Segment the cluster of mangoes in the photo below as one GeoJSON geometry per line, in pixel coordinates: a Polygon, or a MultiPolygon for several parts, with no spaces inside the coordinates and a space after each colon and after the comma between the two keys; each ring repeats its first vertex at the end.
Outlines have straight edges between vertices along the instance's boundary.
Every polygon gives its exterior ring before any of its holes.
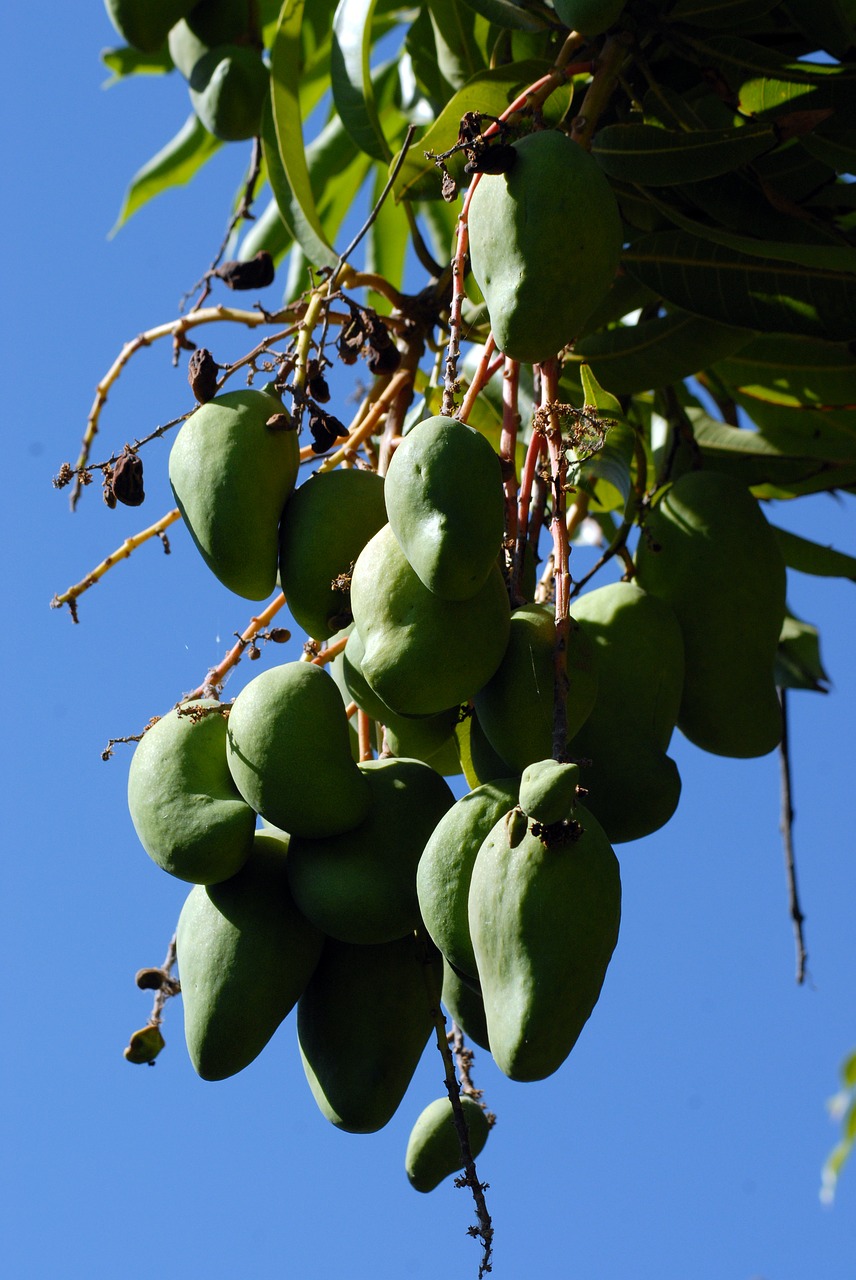
{"type": "Polygon", "coordinates": [[[133,49],[155,54],[166,45],[173,63],[187,81],[190,99],[197,116],[208,131],[225,142],[246,139],[260,134],[261,116],[269,85],[269,72],[263,60],[253,0],[105,0],[106,9],[117,31],[133,49]]]}

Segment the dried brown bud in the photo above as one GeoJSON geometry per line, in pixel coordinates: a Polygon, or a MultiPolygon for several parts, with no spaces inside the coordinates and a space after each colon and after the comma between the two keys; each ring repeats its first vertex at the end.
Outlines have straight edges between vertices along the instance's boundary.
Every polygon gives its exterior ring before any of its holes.
{"type": "Polygon", "coordinates": [[[58,489],[65,487],[71,481],[73,473],[69,462],[63,462],[58,473],[53,480],[53,486],[58,489]]]}
{"type": "Polygon", "coordinates": [[[324,375],[319,373],[308,379],[307,386],[307,391],[310,397],[320,404],[329,402],[331,395],[328,383],[324,375]]]}
{"type": "Polygon", "coordinates": [[[287,412],[283,411],[272,415],[267,419],[265,424],[268,429],[272,431],[292,431],[296,429],[296,423],[293,417],[287,412]]]}
{"type": "Polygon", "coordinates": [[[374,375],[392,374],[397,370],[401,361],[401,354],[395,346],[391,343],[380,348],[370,347],[367,362],[368,369],[374,375]]]}
{"type": "Polygon", "coordinates": [[[204,348],[199,348],[193,352],[188,363],[188,380],[192,391],[198,403],[205,403],[214,398],[217,392],[217,375],[219,368],[210,351],[204,348]]]}
{"type": "Polygon", "coordinates": [[[113,475],[113,469],[108,466],[103,469],[103,478],[102,495],[105,503],[109,509],[116,509],[117,501],[112,485],[113,475]]]}
{"type": "Polygon", "coordinates": [[[450,203],[455,200],[458,190],[456,181],[444,166],[442,166],[443,175],[441,189],[441,194],[442,198],[446,203],[450,203]]]}
{"type": "Polygon", "coordinates": [[[168,976],[162,968],[148,967],[139,970],[135,976],[135,982],[138,987],[143,990],[158,990],[163,986],[165,981],[168,980],[168,976]]]}
{"type": "Polygon", "coordinates": [[[117,500],[125,505],[135,507],[142,504],[145,496],[143,482],[143,464],[139,456],[127,447],[116,462],[111,483],[112,490],[117,500]]]}
{"type": "Polygon", "coordinates": [[[269,633],[269,638],[272,642],[279,643],[285,643],[291,638],[291,634],[286,628],[274,628],[269,633]]]}
{"type": "Polygon", "coordinates": [[[266,287],[273,282],[275,274],[273,259],[267,251],[262,250],[248,261],[228,261],[215,270],[212,274],[220,278],[231,290],[242,291],[266,287]]]}

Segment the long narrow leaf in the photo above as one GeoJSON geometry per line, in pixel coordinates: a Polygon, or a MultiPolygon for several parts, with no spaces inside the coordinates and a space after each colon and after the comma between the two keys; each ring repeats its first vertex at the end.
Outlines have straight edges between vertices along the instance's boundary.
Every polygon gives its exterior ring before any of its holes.
{"type": "Polygon", "coordinates": [[[619,124],[605,127],[595,137],[592,152],[602,169],[611,177],[622,181],[659,187],[679,185],[685,182],[714,178],[740,167],[777,143],[772,125],[750,124],[738,129],[717,130],[673,131],[646,124],[619,124]]]}
{"type": "Polygon", "coordinates": [[[331,59],[332,91],[336,109],[344,125],[359,148],[374,159],[389,162],[392,153],[380,127],[372,86],[370,58],[372,45],[372,21],[376,0],[340,0],[334,19],[331,59]]]}
{"type": "Polygon", "coordinates": [[[207,131],[195,115],[191,114],[177,135],[136,173],[126,193],[117,221],[109,234],[111,239],[134,213],[149,201],[171,187],[187,184],[202,166],[222,146],[221,142],[207,131]]]}
{"type": "Polygon", "coordinates": [[[856,582],[856,558],[841,552],[829,546],[824,546],[772,525],[787,565],[794,570],[815,576],[843,578],[856,582]]]}

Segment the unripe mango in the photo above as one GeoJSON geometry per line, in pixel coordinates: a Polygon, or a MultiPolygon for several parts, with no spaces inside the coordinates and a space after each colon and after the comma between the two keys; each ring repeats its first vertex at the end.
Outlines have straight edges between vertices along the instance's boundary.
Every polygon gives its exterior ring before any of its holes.
{"type": "Polygon", "coordinates": [[[371,793],[371,807],[368,816],[357,828],[322,840],[292,837],[288,860],[289,882],[297,905],[309,919],[330,936],[346,942],[370,944],[391,941],[412,932],[420,922],[415,871],[424,847],[435,827],[455,800],[445,780],[426,764],[416,760],[389,758],[368,761],[358,766],[371,793]]]}
{"type": "Polygon", "coordinates": [[[469,209],[469,244],[473,274],[484,296],[497,346],[506,356],[528,363],[541,362],[553,356],[578,335],[585,323],[610,288],[617,269],[622,245],[622,226],[617,204],[608,181],[590,154],[557,129],[532,133],[512,145],[518,158],[508,174],[482,175],[471,199],[469,209]]]}
{"type": "Polygon", "coordinates": [[[327,940],[320,963],[298,1004],[297,1025],[300,1050],[306,1075],[316,1102],[325,1117],[338,1128],[355,1133],[373,1133],[389,1122],[402,1100],[433,1027],[432,1007],[442,980],[442,965],[438,952],[425,956],[413,935],[393,942],[367,946],[327,940]]]}
{"type": "Polygon", "coordinates": [[[472,869],[481,844],[499,819],[517,803],[517,779],[505,779],[481,785],[458,800],[438,822],[426,844],[418,865],[416,880],[419,907],[425,925],[434,943],[452,965],[466,974],[475,977],[477,970],[469,930],[467,907],[472,869]]]}
{"type": "Polygon", "coordinates": [[[279,519],[294,485],[299,464],[299,449],[296,433],[266,426],[268,419],[283,412],[282,401],[264,391],[242,390],[223,394],[200,406],[183,425],[172,447],[169,460],[169,476],[175,498],[195,542],[210,569],[225,586],[251,601],[265,599],[276,586],[279,519]]]}
{"type": "Polygon", "coordinates": [[[559,18],[565,26],[588,36],[595,36],[604,32],[618,20],[624,8],[626,0],[554,0],[554,7],[559,18]]]}
{"type": "Polygon", "coordinates": [[[480,993],[473,982],[466,980],[444,959],[443,974],[442,1002],[451,1017],[467,1038],[471,1040],[477,1045],[489,1051],[489,1041],[483,1002],[480,993]]]}
{"type": "Polygon", "coordinates": [[[292,835],[319,838],[338,834],[359,825],[368,815],[372,797],[367,782],[352,758],[348,726],[341,697],[329,673],[310,663],[292,662],[265,671],[245,686],[231,707],[227,736],[227,758],[230,771],[240,793],[257,813],[292,835]]]}
{"type": "Polygon", "coordinates": [[[292,615],[308,635],[319,641],[327,639],[347,624],[350,614],[350,573],[362,548],[386,521],[383,478],[374,473],[357,469],[337,470],[313,475],[289,496],[280,527],[279,552],[280,581],[292,615]],[[346,579],[338,589],[331,586],[340,576],[346,579]]]}
{"type": "MultiPolygon", "coordinates": [[[[551,606],[529,604],[515,610],[511,617],[508,645],[497,670],[475,695],[475,705],[479,723],[495,752],[508,766],[507,773],[521,773],[528,764],[550,757],[553,753],[555,614],[551,606]]],[[[585,632],[575,623],[570,623],[567,640],[566,663],[569,685],[566,706],[568,739],[575,734],[589,715],[597,694],[598,676],[594,647],[585,632]]]]}
{"type": "Polygon", "coordinates": [[[636,555],[639,585],[668,603],[676,614],[685,643],[686,671],[677,725],[701,749],[729,757],[759,757],[773,750],[781,739],[782,721],[774,674],[775,656],[785,612],[786,570],[779,544],[756,499],[740,481],[716,472],[694,471],[679,478],[648,516],[636,555]]]}
{"type": "Polygon", "coordinates": [[[171,28],[191,10],[195,0],[105,0],[105,8],[116,30],[130,46],[147,53],[154,53],[162,47],[171,28]]]}
{"type": "Polygon", "coordinates": [[[466,600],[483,586],[499,555],[504,529],[504,504],[500,460],[485,437],[468,425],[448,417],[436,416],[419,423],[406,435],[392,456],[385,481],[385,501],[390,525],[411,567],[428,590],[448,600],[466,600]]]}
{"type": "Polygon", "coordinates": [[[262,109],[269,90],[269,72],[258,51],[240,45],[224,44],[211,49],[195,63],[188,81],[192,105],[200,121],[211,134],[224,141],[244,140],[260,134],[262,109]]]}
{"type": "Polygon", "coordinates": [[[148,729],[135,749],[128,777],[128,804],[135,830],[148,855],[164,870],[190,883],[210,884],[225,880],[238,872],[251,853],[257,815],[244,800],[231,778],[226,758],[226,720],[216,699],[204,699],[182,704],[181,711],[202,713],[196,718],[173,709],[148,729]]]}
{"type": "Polygon", "coordinates": [[[522,774],[519,790],[519,806],[528,817],[543,825],[551,825],[563,821],[570,816],[576,803],[576,792],[580,777],[580,770],[577,764],[560,762],[553,759],[546,759],[529,764],[522,774]]]}
{"type": "Polygon", "coordinates": [[[603,830],[591,814],[578,804],[564,836],[552,837],[549,846],[510,814],[499,820],[480,848],[473,871],[469,896],[469,923],[486,1015],[491,1052],[501,1071],[514,1080],[539,1080],[555,1072],[573,1048],[598,999],[608,964],[618,938],[621,893],[618,863],[603,830]]]}
{"type": "Polygon", "coordinates": [[[388,523],[368,542],[358,558],[352,575],[351,603],[355,624],[363,643],[362,672],[371,687],[385,703],[401,715],[431,715],[466,701],[491,677],[502,657],[508,635],[510,607],[502,575],[496,562],[482,588],[468,600],[447,601],[427,590],[410,566],[388,523]]]}
{"type": "Polygon", "coordinates": [[[597,700],[588,719],[570,743],[570,753],[584,762],[581,781],[586,790],[585,805],[592,811],[613,843],[642,838],[663,826],[675,813],[682,788],[677,765],[666,753],[679,712],[684,682],[684,647],[680,626],[671,606],[632,583],[617,582],[591,591],[572,601],[571,610],[596,647],[600,680],[597,700]]]}
{"type": "Polygon", "coordinates": [[[279,837],[258,832],[250,859],[237,875],[218,886],[194,886],[181,911],[176,934],[176,947],[183,999],[186,1041],[193,1066],[202,1079],[219,1080],[238,1073],[258,1055],[305,989],[321,954],[324,936],[298,912],[289,891],[286,873],[287,848],[279,837]]]}
{"type": "MultiPolygon", "coordinates": [[[[405,1169],[411,1185],[420,1192],[430,1192],[446,1178],[465,1166],[453,1114],[452,1102],[446,1095],[429,1104],[418,1117],[411,1131],[405,1155],[405,1169]]],[[[459,1098],[467,1131],[471,1155],[474,1159],[483,1149],[489,1135],[490,1127],[485,1111],[474,1098],[465,1094],[459,1098]]]]}

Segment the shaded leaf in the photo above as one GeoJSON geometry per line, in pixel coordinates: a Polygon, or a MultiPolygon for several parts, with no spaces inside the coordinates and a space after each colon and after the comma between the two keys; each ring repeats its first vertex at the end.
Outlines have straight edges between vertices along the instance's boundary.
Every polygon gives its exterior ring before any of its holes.
{"type": "Polygon", "coordinates": [[[116,223],[109,233],[111,237],[147,202],[167,189],[190,182],[201,167],[222,146],[221,142],[207,131],[195,115],[191,114],[178,134],[135,174],[127,191],[116,223]]]}
{"type": "Polygon", "coordinates": [[[459,89],[485,65],[474,36],[475,14],[456,0],[427,0],[427,7],[434,33],[438,67],[447,83],[455,90],[459,89]]]}
{"type": "Polygon", "coordinates": [[[703,28],[720,29],[728,29],[747,20],[753,20],[769,12],[779,0],[677,0],[668,13],[670,21],[687,22],[703,28]]]}
{"type": "Polygon", "coordinates": [[[843,578],[856,582],[856,558],[841,552],[829,546],[822,545],[772,525],[786,564],[793,570],[814,576],[843,578]]]}
{"type": "Polygon", "coordinates": [[[786,406],[856,406],[856,357],[846,346],[781,335],[755,337],[739,351],[713,363],[714,372],[728,385],[746,396],[786,406]]]}
{"type": "Polygon", "coordinates": [[[782,0],[782,7],[793,25],[809,40],[812,49],[823,49],[837,57],[841,57],[856,41],[854,30],[854,10],[852,4],[843,3],[839,0],[814,0],[809,4],[802,0],[782,0]]]}
{"type": "MultiPolygon", "coordinates": [[[[632,243],[622,257],[626,272],[655,290],[667,301],[687,311],[724,323],[757,330],[802,334],[834,340],[849,340],[856,337],[856,296],[851,272],[841,269],[753,257],[722,244],[712,243],[681,231],[655,232],[632,243]]],[[[825,247],[811,252],[826,253],[825,247]]]]}
{"type": "Polygon", "coordinates": [[[618,508],[624,511],[632,489],[631,472],[635,449],[635,435],[633,430],[624,420],[621,406],[612,394],[601,386],[588,366],[584,364],[580,370],[585,408],[596,408],[600,417],[610,419],[602,447],[598,452],[569,467],[569,482],[588,491],[593,497],[592,510],[610,511],[618,508]]]}
{"type": "Polygon", "coordinates": [[[735,104],[743,114],[759,116],[778,113],[783,110],[831,108],[843,110],[852,98],[854,83],[852,75],[838,64],[805,61],[789,57],[765,46],[739,37],[730,35],[687,40],[701,66],[723,77],[735,94],[735,104]]]}
{"type": "Polygon", "coordinates": [[[775,145],[777,140],[771,125],[750,123],[738,129],[675,131],[648,124],[612,124],[598,131],[593,142],[592,153],[603,171],[612,178],[631,183],[663,187],[712,178],[733,171],[775,145]]]}
{"type": "Polygon", "coordinates": [[[829,678],[822,664],[820,653],[820,641],[818,629],[788,612],[784,619],[778,643],[774,667],[775,684],[780,688],[801,689],[823,693],[828,692],[829,678]]]}
{"type": "Polygon", "coordinates": [[[461,0],[465,5],[501,28],[531,31],[542,30],[546,24],[543,18],[526,12],[527,5],[515,3],[511,0],[461,0]]]}

